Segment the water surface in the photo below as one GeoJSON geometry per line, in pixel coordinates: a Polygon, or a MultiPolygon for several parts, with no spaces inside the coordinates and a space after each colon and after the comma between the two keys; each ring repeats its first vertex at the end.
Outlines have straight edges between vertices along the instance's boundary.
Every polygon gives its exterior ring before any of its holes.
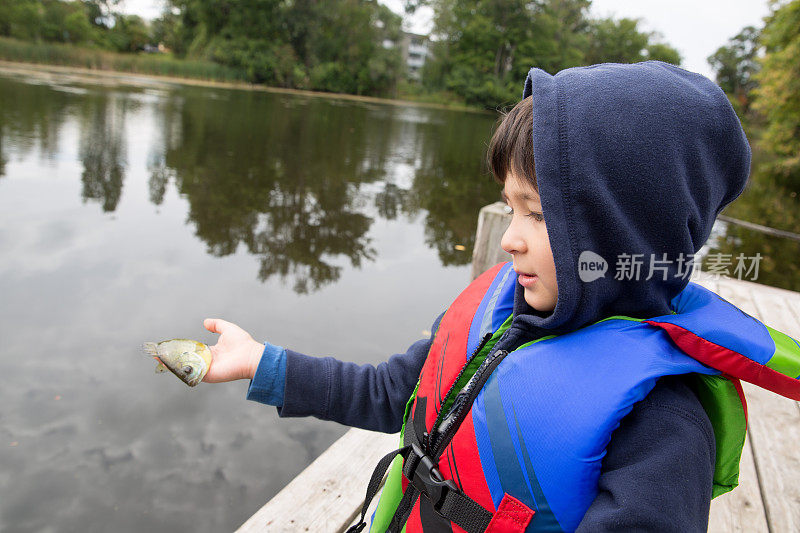
{"type": "Polygon", "coordinates": [[[213,344],[215,336],[202,329],[202,319],[214,315],[240,324],[256,337],[315,355],[331,355],[361,363],[379,363],[423,336],[434,319],[467,282],[478,208],[496,199],[498,190],[481,165],[494,117],[490,115],[255,92],[189,87],[156,83],[134,86],[0,77],[0,356],[4,370],[0,401],[0,531],[222,531],[235,529],[346,430],[343,426],[314,419],[279,419],[274,408],[245,400],[247,381],[188,388],[171,375],[154,375],[154,364],[139,352],[141,342],[186,336],[213,344]]]}

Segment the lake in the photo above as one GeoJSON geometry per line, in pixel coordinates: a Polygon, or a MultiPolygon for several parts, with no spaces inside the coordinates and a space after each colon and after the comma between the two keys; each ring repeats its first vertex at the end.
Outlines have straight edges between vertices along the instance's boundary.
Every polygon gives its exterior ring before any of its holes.
{"type": "MultiPolygon", "coordinates": [[[[203,318],[220,317],[239,324],[257,338],[313,355],[330,355],[359,363],[379,363],[429,333],[432,321],[468,282],[478,209],[499,197],[483,161],[495,118],[489,114],[291,94],[177,85],[132,77],[87,79],[65,75],[6,75],[0,76],[0,354],[4,372],[0,403],[0,531],[216,532],[235,529],[348,429],[313,419],[279,419],[275,408],[245,400],[247,381],[188,388],[171,375],[154,375],[154,362],[141,354],[141,343],[187,336],[213,345],[216,336],[202,329],[203,318]]],[[[739,231],[728,237],[724,224],[715,230],[722,248],[758,249],[760,238],[739,231]]],[[[763,271],[774,285],[798,281],[775,268],[763,271]]],[[[797,242],[782,247],[785,257],[796,257],[797,242]]]]}
{"type": "Polygon", "coordinates": [[[0,76],[0,357],[5,373],[0,395],[0,531],[220,531],[236,529],[348,428],[314,419],[278,419],[276,408],[246,401],[247,381],[187,387],[171,375],[154,375],[154,362],[141,354],[140,343],[184,336],[213,344],[216,337],[201,326],[204,317],[221,317],[239,324],[255,337],[314,355],[331,355],[361,363],[384,361],[428,333],[433,320],[469,281],[471,252],[480,207],[497,199],[499,191],[481,162],[494,120],[492,115],[251,91],[202,88],[151,82],[90,81],[58,76],[29,78],[0,76]]]}

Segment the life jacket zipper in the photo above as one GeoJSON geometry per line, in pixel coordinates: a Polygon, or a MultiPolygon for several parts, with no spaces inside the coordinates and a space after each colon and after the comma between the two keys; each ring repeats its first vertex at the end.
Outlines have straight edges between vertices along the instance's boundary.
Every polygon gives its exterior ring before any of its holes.
{"type": "MultiPolygon", "coordinates": [[[[493,336],[493,333],[486,333],[481,340],[456,377],[445,396],[445,400],[449,397],[453,389],[469,366],[470,362],[477,356],[493,336]]],[[[442,421],[446,414],[444,411],[441,411],[434,422],[431,433],[433,433],[438,426],[442,421]]],[[[429,442],[426,438],[424,443],[426,452],[430,452],[429,442]]],[[[452,412],[454,404],[447,412],[448,413],[452,412]]],[[[458,396],[457,396],[454,401],[458,400],[458,396]]]]}
{"type": "Polygon", "coordinates": [[[444,447],[448,444],[470,410],[472,404],[485,383],[499,363],[510,353],[505,350],[499,350],[489,354],[466,384],[457,395],[452,406],[444,416],[439,417],[431,430],[428,441],[429,445],[429,452],[434,459],[438,459],[444,447]]]}

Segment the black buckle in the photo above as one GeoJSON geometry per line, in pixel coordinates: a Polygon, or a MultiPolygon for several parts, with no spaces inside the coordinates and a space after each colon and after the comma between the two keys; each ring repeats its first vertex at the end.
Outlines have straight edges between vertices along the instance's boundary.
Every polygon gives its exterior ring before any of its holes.
{"type": "Polygon", "coordinates": [[[411,443],[412,453],[418,457],[416,464],[411,472],[406,476],[419,492],[426,495],[433,505],[434,509],[438,512],[441,508],[444,498],[449,490],[458,490],[458,487],[450,480],[445,480],[432,460],[415,443],[411,443]]]}

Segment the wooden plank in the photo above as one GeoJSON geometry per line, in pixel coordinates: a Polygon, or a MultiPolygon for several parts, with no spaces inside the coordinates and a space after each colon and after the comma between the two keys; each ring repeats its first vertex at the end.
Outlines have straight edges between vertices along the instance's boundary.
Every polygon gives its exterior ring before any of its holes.
{"type": "Polygon", "coordinates": [[[748,399],[749,429],[766,515],[772,531],[800,531],[800,470],[800,450],[796,447],[800,439],[800,415],[795,402],[748,383],[743,383],[745,393],[748,399]]]}
{"type": "MultiPolygon", "coordinates": [[[[368,526],[370,525],[370,520],[373,514],[376,509],[381,496],[382,488],[381,488],[371,502],[367,512],[365,516],[365,520],[368,526]]],[[[358,507],[356,517],[346,526],[345,530],[351,526],[356,525],[360,520],[361,506],[358,507]]],[[[368,532],[368,528],[364,529],[368,532]]]]}
{"type": "Polygon", "coordinates": [[[731,492],[722,495],[711,501],[708,531],[712,533],[746,532],[765,533],[769,531],[755,468],[751,444],[748,436],[744,446],[740,464],[739,486],[731,492]]]}
{"type": "Polygon", "coordinates": [[[353,428],[333,444],[280,492],[244,523],[237,531],[242,533],[259,532],[305,532],[340,533],[351,523],[363,504],[368,482],[375,466],[384,455],[399,446],[399,434],[385,434],[353,428]]]}
{"type": "Polygon", "coordinates": [[[700,285],[704,287],[713,292],[717,293],[718,287],[718,281],[711,276],[703,272],[698,270],[694,270],[689,280],[700,285]]]}
{"type": "Polygon", "coordinates": [[[761,315],[763,322],[771,327],[791,336],[796,338],[800,337],[800,322],[796,319],[794,311],[784,295],[765,291],[753,290],[754,302],[761,315]]]}
{"type": "MultiPolygon", "coordinates": [[[[712,500],[709,519],[708,531],[715,533],[740,532],[765,532],[769,531],[753,457],[752,449],[748,436],[743,449],[740,464],[739,486],[731,492],[724,494],[712,500]]],[[[733,300],[720,293],[720,288],[726,282],[726,278],[712,279],[705,279],[701,277],[694,281],[737,305],[733,300]]]]}
{"type": "Polygon", "coordinates": [[[751,285],[755,285],[747,282],[729,278],[723,278],[718,283],[718,294],[722,297],[738,307],[742,310],[754,317],[760,319],[760,315],[758,310],[755,306],[752,295],[750,291],[751,285]]]}
{"type": "MultiPolygon", "coordinates": [[[[800,323],[800,293],[797,293],[797,298],[787,297],[786,296],[785,300],[790,312],[793,316],[796,321],[800,323]]],[[[797,339],[798,337],[794,335],[791,335],[797,339]]]]}
{"type": "MultiPolygon", "coordinates": [[[[800,439],[800,413],[795,402],[745,382],[744,388],[748,401],[748,423],[753,455],[768,523],[772,531],[800,531],[800,451],[796,444],[800,439]]],[[[737,280],[732,280],[720,285],[721,295],[745,311],[769,325],[788,334],[797,333],[800,327],[784,301],[786,294],[737,280]]]]}
{"type": "MultiPolygon", "coordinates": [[[[800,414],[796,402],[754,387],[749,387],[751,395],[760,399],[751,417],[754,436],[756,465],[760,472],[766,511],[771,527],[776,531],[800,531],[800,449],[796,446],[800,439],[800,414]]],[[[800,337],[800,326],[783,293],[753,289],[754,304],[763,322],[778,330],[796,338],[800,337]]]]}
{"type": "Polygon", "coordinates": [[[792,299],[796,299],[800,298],[800,293],[785,288],[766,285],[745,279],[740,280],[738,279],[725,276],[723,279],[726,281],[730,281],[735,283],[735,285],[744,287],[748,290],[761,294],[765,293],[770,294],[777,294],[792,299]]]}

